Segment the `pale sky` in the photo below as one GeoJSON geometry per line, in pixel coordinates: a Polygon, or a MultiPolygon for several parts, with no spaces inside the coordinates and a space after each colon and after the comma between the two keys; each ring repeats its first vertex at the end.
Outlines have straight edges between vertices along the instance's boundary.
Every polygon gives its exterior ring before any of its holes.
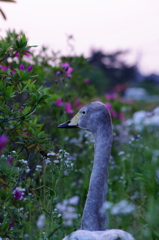
{"type": "Polygon", "coordinates": [[[142,73],[159,73],[159,0],[42,0],[17,0],[17,4],[9,3],[0,3],[0,6],[7,15],[7,21],[2,20],[4,19],[0,15],[0,35],[4,35],[5,31],[9,29],[23,30],[29,39],[29,45],[37,45],[40,51],[40,46],[45,45],[49,46],[50,50],[58,51],[59,50],[64,54],[70,53],[70,50],[67,44],[67,35],[73,35],[74,39],[73,43],[76,54],[83,54],[88,57],[91,49],[102,50],[109,53],[119,50],[130,50],[130,52],[125,59],[129,63],[138,63],[138,66],[142,73]]]}

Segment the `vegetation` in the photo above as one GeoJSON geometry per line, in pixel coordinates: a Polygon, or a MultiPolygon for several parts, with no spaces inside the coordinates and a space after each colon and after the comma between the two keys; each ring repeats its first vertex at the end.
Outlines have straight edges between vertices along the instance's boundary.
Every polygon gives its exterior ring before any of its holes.
{"type": "MultiPolygon", "coordinates": [[[[156,127],[151,124],[139,130],[133,126],[125,125],[127,119],[132,118],[133,113],[144,108],[145,102],[125,102],[117,92],[106,93],[100,92],[101,82],[98,89],[90,77],[95,70],[94,66],[82,56],[70,57],[61,56],[53,52],[51,56],[47,54],[47,50],[44,46],[36,55],[34,51],[35,46],[28,46],[26,35],[8,31],[6,37],[0,40],[0,162],[0,235],[2,239],[26,239],[35,240],[52,239],[60,240],[66,235],[80,227],[81,217],[87,192],[92,165],[93,155],[93,139],[89,133],[81,130],[61,130],[57,128],[58,124],[72,117],[82,105],[98,99],[107,105],[111,112],[114,129],[114,139],[111,159],[109,166],[109,180],[107,202],[103,209],[109,212],[110,228],[119,228],[132,233],[137,240],[159,240],[159,208],[158,204],[159,200],[159,134],[156,127]]],[[[156,107],[157,103],[146,104],[146,110],[150,111],[156,107]]],[[[104,73],[98,72],[97,76],[104,77],[104,73]]],[[[110,76],[106,81],[109,87],[110,76]]]]}

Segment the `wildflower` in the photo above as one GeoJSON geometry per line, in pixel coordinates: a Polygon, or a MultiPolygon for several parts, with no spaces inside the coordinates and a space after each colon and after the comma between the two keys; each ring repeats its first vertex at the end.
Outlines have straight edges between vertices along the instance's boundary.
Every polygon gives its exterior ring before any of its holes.
{"type": "Polygon", "coordinates": [[[17,72],[13,69],[14,70],[11,70],[12,75],[13,74],[17,72]]]}
{"type": "Polygon", "coordinates": [[[111,102],[110,104],[109,102],[105,104],[108,109],[111,110],[111,102]]]}
{"type": "Polygon", "coordinates": [[[33,67],[32,65],[31,65],[27,68],[28,72],[32,71],[33,67]]]}
{"type": "Polygon", "coordinates": [[[118,116],[115,110],[111,110],[111,116],[113,117],[117,117],[118,116]]]}
{"type": "Polygon", "coordinates": [[[78,196],[75,196],[69,199],[65,200],[64,199],[62,203],[58,203],[56,206],[57,210],[61,213],[62,216],[64,221],[64,225],[67,226],[71,226],[73,224],[73,220],[78,218],[78,214],[76,213],[76,209],[73,207],[68,204],[70,204],[74,205],[78,204],[78,196]]]}
{"type": "Polygon", "coordinates": [[[69,67],[69,63],[67,62],[63,63],[61,65],[64,70],[67,71],[69,67]]]}
{"type": "Polygon", "coordinates": [[[121,200],[121,201],[114,205],[111,209],[111,214],[113,215],[124,214],[128,214],[132,213],[135,209],[135,205],[132,203],[127,203],[129,202],[125,200],[121,200]]]}
{"type": "Polygon", "coordinates": [[[57,75],[59,76],[61,73],[60,71],[57,71],[56,74],[57,75]]]}
{"type": "Polygon", "coordinates": [[[25,69],[23,64],[19,64],[21,65],[19,66],[20,70],[25,71],[25,69]]]}
{"type": "Polygon", "coordinates": [[[51,153],[47,153],[47,156],[53,156],[57,155],[53,152],[49,152],[51,153]]]}
{"type": "Polygon", "coordinates": [[[115,93],[108,94],[110,93],[105,94],[105,98],[109,100],[112,100],[117,98],[118,97],[117,93],[113,92],[115,93]]]}
{"type": "Polygon", "coordinates": [[[14,158],[15,157],[8,157],[10,158],[6,161],[11,164],[14,158]]]}
{"type": "MultiPolygon", "coordinates": [[[[20,70],[25,71],[25,68],[23,64],[20,64],[20,68],[19,66],[20,70]]],[[[28,72],[32,71],[33,67],[31,64],[27,69],[28,72]]]]}
{"type": "Polygon", "coordinates": [[[86,79],[84,82],[85,84],[89,84],[91,82],[90,79],[86,79]]]}
{"type": "Polygon", "coordinates": [[[56,100],[55,104],[58,106],[63,106],[62,98],[58,98],[60,99],[56,100]]]}
{"type": "MultiPolygon", "coordinates": [[[[24,52],[25,55],[29,57],[30,55],[31,57],[31,53],[27,52],[24,52]]],[[[24,49],[27,51],[29,51],[29,49],[24,49]]]]}
{"type": "Polygon", "coordinates": [[[69,204],[76,205],[78,204],[79,200],[79,196],[74,196],[69,199],[69,204]]]}
{"type": "Polygon", "coordinates": [[[9,228],[12,228],[14,225],[14,221],[11,221],[9,224],[9,228]]]}
{"type": "Polygon", "coordinates": [[[121,111],[118,115],[119,119],[123,120],[124,118],[124,113],[122,112],[121,111]]]}
{"type": "Polygon", "coordinates": [[[43,214],[41,214],[38,219],[36,225],[37,223],[37,227],[40,229],[42,229],[44,227],[45,223],[45,215],[43,214]]]}
{"type": "Polygon", "coordinates": [[[8,67],[6,66],[0,65],[0,68],[5,71],[9,70],[8,69],[8,67]]]}
{"type": "Polygon", "coordinates": [[[118,154],[119,156],[125,154],[125,152],[124,151],[120,151],[118,154]]]}
{"type": "Polygon", "coordinates": [[[73,76],[71,74],[67,74],[67,78],[71,78],[73,76]]]}
{"type": "Polygon", "coordinates": [[[20,57],[20,53],[18,52],[16,52],[15,55],[16,57],[20,57]]]}
{"type": "Polygon", "coordinates": [[[8,138],[7,136],[3,134],[3,135],[0,136],[0,151],[2,151],[2,149],[6,146],[8,138]]]}
{"type": "Polygon", "coordinates": [[[108,210],[111,209],[111,208],[113,204],[111,202],[107,201],[105,201],[102,206],[100,210],[100,213],[103,214],[108,210]]]}
{"type": "Polygon", "coordinates": [[[73,70],[72,66],[71,68],[68,62],[63,63],[62,64],[61,63],[62,67],[67,74],[70,74],[73,70]]]}
{"type": "Polygon", "coordinates": [[[66,102],[65,105],[65,109],[67,113],[73,113],[74,112],[71,107],[71,104],[66,102]]]}
{"type": "Polygon", "coordinates": [[[20,200],[20,198],[21,198],[23,193],[21,192],[23,191],[20,191],[16,190],[14,194],[15,201],[16,200],[20,200]]]}

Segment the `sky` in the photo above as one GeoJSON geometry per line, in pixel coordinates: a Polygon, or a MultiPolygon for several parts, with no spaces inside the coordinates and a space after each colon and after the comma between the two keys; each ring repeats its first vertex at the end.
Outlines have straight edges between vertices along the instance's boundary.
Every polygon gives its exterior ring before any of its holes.
{"type": "Polygon", "coordinates": [[[0,15],[0,35],[4,36],[7,29],[14,29],[17,31],[23,30],[23,31],[29,39],[29,45],[38,45],[39,51],[42,45],[48,46],[50,50],[57,51],[61,51],[62,54],[71,54],[71,51],[67,41],[67,35],[73,35],[73,39],[71,42],[74,47],[74,53],[78,55],[83,54],[87,57],[89,56],[92,49],[98,50],[102,50],[106,53],[112,53],[118,50],[130,50],[124,58],[128,64],[132,64],[136,63],[143,74],[159,73],[159,0],[42,0],[16,0],[17,4],[0,2],[0,6],[7,16],[7,21],[2,20],[4,19],[0,15]]]}

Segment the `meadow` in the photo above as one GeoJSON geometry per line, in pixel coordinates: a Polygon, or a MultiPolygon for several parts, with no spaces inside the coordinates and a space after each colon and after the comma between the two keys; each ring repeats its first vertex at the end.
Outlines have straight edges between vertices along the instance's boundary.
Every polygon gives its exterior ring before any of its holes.
{"type": "Polygon", "coordinates": [[[5,38],[0,40],[0,133],[0,239],[59,240],[73,231],[80,228],[81,218],[88,189],[90,176],[93,162],[94,140],[89,132],[77,129],[57,129],[59,124],[70,119],[83,105],[96,100],[103,102],[109,109],[112,117],[113,127],[113,144],[109,166],[109,174],[107,200],[103,210],[109,213],[109,228],[122,229],[131,233],[137,240],[159,240],[159,234],[159,123],[159,111],[157,102],[131,101],[125,101],[119,93],[99,94],[87,75],[92,68],[83,56],[65,57],[53,52],[48,56],[47,48],[43,47],[38,54],[33,51],[36,46],[29,46],[26,36],[22,33],[18,34],[8,31],[5,38]],[[147,120],[138,116],[134,122],[134,113],[141,111],[145,109],[147,120]]]}

